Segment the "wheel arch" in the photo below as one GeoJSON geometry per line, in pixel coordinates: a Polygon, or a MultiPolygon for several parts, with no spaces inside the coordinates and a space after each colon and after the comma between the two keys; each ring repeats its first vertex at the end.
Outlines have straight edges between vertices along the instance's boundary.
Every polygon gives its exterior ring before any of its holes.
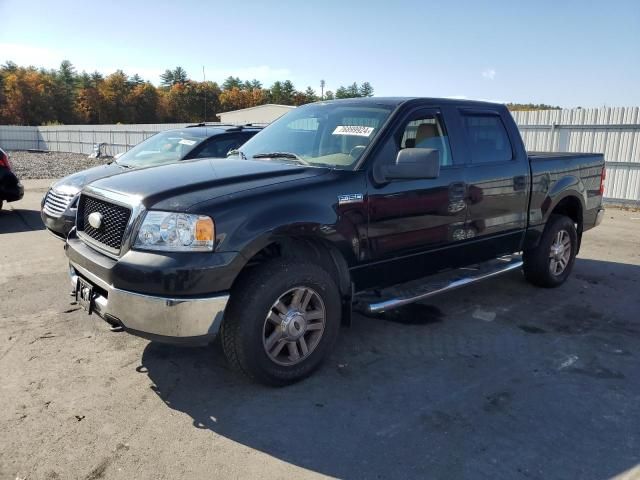
{"type": "Polygon", "coordinates": [[[270,235],[261,237],[252,243],[243,254],[245,262],[233,282],[234,286],[242,276],[248,274],[252,268],[274,258],[288,258],[307,262],[311,261],[323,267],[335,280],[342,298],[343,306],[343,323],[350,324],[351,320],[352,280],[348,262],[344,253],[335,244],[323,237],[311,235],[303,235],[290,233],[286,235],[270,235]]]}

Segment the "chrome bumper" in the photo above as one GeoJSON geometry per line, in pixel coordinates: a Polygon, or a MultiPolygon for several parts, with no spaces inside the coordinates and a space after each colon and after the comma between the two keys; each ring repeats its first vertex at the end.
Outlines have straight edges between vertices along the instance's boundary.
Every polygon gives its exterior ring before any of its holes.
{"type": "Polygon", "coordinates": [[[109,322],[121,324],[124,329],[138,335],[150,337],[165,337],[167,341],[194,338],[211,339],[218,333],[229,296],[221,295],[184,299],[153,296],[118,289],[108,284],[87,270],[70,263],[69,271],[72,289],[76,288],[78,275],[106,292],[106,296],[94,290],[93,312],[109,322]]]}

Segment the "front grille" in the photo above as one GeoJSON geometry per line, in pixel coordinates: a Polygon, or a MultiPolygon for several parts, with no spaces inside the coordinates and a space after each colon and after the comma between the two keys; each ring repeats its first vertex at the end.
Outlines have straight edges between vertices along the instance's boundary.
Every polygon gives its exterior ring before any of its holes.
{"type": "Polygon", "coordinates": [[[125,230],[131,215],[131,211],[129,208],[111,203],[107,201],[85,195],[81,195],[79,200],[77,222],[77,230],[83,233],[95,241],[118,253],[121,247],[125,230]],[[88,218],[90,214],[98,211],[102,216],[102,220],[100,228],[96,229],[89,224],[88,218]]]}
{"type": "Polygon", "coordinates": [[[67,209],[75,196],[75,194],[70,194],[59,192],[51,188],[46,195],[43,210],[49,215],[53,217],[60,217],[67,209]]]}

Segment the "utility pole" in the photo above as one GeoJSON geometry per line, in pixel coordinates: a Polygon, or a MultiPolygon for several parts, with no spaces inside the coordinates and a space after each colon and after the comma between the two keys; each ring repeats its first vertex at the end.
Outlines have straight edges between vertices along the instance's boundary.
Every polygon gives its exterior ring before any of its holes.
{"type": "Polygon", "coordinates": [[[204,101],[204,123],[206,123],[207,119],[207,105],[206,92],[207,88],[206,81],[205,68],[203,64],[202,68],[203,76],[203,81],[204,101]]]}
{"type": "Polygon", "coordinates": [[[321,100],[323,100],[324,96],[324,94],[325,80],[321,79],[323,80],[320,80],[321,96],[321,100]]]}

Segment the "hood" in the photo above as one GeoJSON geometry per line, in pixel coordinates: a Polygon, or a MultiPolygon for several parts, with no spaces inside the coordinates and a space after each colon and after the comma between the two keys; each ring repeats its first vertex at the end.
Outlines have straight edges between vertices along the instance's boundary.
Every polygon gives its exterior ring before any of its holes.
{"type": "Polygon", "coordinates": [[[81,171],[65,177],[53,184],[52,187],[58,191],[74,194],[78,192],[86,185],[96,180],[104,178],[127,171],[127,169],[114,162],[113,163],[94,167],[81,171]]]}
{"type": "Polygon", "coordinates": [[[268,161],[229,159],[201,159],[160,166],[128,171],[122,174],[96,181],[91,186],[101,189],[139,198],[146,208],[150,208],[183,211],[198,203],[245,190],[267,186],[283,182],[306,178],[327,173],[330,169],[308,167],[299,165],[268,161]]]}

